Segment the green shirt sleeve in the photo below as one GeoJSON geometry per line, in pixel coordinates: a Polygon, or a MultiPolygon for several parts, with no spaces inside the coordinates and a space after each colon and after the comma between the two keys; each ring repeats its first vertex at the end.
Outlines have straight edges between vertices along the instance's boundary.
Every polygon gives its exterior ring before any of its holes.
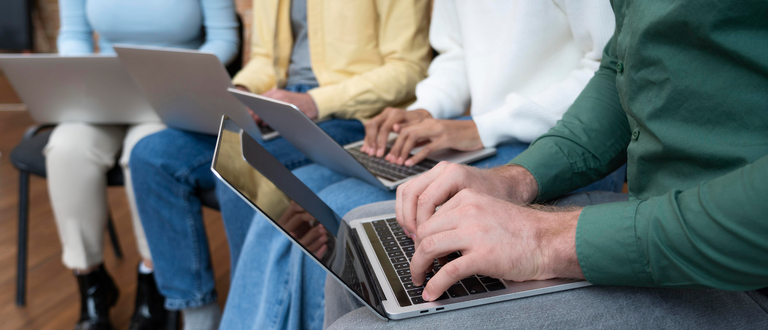
{"type": "Polygon", "coordinates": [[[630,140],[630,129],[626,113],[622,109],[616,84],[617,67],[616,52],[616,34],[605,47],[600,68],[573,104],[554,128],[534,141],[528,149],[515,158],[509,163],[523,166],[533,174],[539,187],[538,201],[545,201],[585,186],[602,178],[617,169],[626,162],[626,148],[630,140]]]}
{"type": "Polygon", "coordinates": [[[751,164],[688,190],[672,192],[643,201],[632,201],[591,206],[584,209],[579,219],[576,236],[576,249],[581,268],[587,279],[594,284],[696,288],[707,287],[738,291],[758,289],[768,286],[768,155],[751,164]]]}

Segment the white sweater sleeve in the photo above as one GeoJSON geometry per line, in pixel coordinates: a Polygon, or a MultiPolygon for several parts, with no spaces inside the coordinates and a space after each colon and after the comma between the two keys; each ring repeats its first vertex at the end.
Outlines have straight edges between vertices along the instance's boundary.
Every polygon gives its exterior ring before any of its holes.
{"type": "Polygon", "coordinates": [[[551,85],[545,89],[528,97],[515,93],[507,95],[504,104],[496,110],[474,117],[483,145],[487,147],[492,147],[505,142],[512,141],[531,142],[554,126],[580,93],[599,67],[602,53],[604,47],[613,34],[615,25],[614,15],[609,2],[602,0],[555,0],[558,6],[566,13],[576,44],[584,55],[577,68],[571,71],[566,78],[551,85]]]}
{"type": "Polygon", "coordinates": [[[425,109],[436,119],[446,119],[459,116],[465,112],[469,105],[470,99],[470,92],[463,47],[461,29],[456,6],[454,0],[441,0],[434,3],[429,39],[432,46],[439,54],[431,63],[428,69],[428,77],[416,86],[416,102],[410,106],[407,110],[425,109]]]}

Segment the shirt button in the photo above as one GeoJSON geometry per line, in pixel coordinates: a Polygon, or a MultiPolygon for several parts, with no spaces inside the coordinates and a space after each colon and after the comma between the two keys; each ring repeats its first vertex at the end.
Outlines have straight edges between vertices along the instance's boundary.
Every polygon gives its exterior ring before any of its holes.
{"type": "Polygon", "coordinates": [[[632,133],[632,140],[636,140],[638,139],[640,134],[640,130],[639,129],[635,129],[632,133]]]}
{"type": "Polygon", "coordinates": [[[623,73],[624,69],[624,66],[622,62],[618,62],[616,65],[616,69],[618,73],[623,73]]]}

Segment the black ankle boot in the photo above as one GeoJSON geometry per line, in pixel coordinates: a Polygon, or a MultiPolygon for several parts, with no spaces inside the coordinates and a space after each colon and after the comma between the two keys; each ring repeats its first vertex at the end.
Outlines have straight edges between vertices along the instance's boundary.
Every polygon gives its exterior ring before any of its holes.
{"type": "Polygon", "coordinates": [[[102,264],[99,268],[87,274],[81,275],[75,274],[79,287],[81,299],[81,316],[74,330],[112,330],[113,328],[109,318],[109,310],[117,301],[119,292],[112,279],[106,271],[102,264]]]}
{"type": "Polygon", "coordinates": [[[137,290],[134,313],[131,319],[129,330],[177,330],[179,311],[169,311],[164,308],[165,299],[160,293],[157,287],[153,274],[146,274],[138,273],[137,290]]]}

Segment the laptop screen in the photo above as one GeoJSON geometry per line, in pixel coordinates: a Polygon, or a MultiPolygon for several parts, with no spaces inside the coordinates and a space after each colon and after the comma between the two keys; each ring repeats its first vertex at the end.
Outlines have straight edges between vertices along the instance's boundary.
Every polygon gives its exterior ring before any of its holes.
{"type": "MultiPolygon", "coordinates": [[[[257,142],[247,134],[242,133],[240,127],[227,117],[223,116],[212,167],[214,173],[262,215],[270,221],[296,244],[380,315],[386,318],[381,302],[381,291],[366,265],[364,254],[360,251],[356,234],[343,220],[314,193],[257,142]]],[[[324,287],[318,287],[317,290],[324,290],[324,287]]]]}

